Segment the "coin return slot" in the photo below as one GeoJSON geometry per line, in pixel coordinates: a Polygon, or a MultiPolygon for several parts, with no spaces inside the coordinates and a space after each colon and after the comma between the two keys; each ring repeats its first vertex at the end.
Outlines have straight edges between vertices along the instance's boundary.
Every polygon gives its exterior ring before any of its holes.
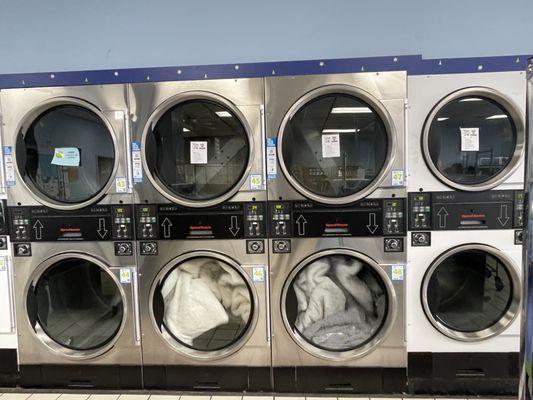
{"type": "Polygon", "coordinates": [[[462,220],[460,223],[460,225],[465,226],[477,226],[484,225],[486,224],[486,220],[474,220],[468,219],[470,220],[462,220]]]}

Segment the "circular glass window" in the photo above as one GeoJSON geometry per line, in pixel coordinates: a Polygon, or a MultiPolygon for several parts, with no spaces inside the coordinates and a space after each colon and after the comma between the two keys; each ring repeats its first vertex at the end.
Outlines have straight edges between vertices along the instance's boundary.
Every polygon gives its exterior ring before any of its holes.
{"type": "Polygon", "coordinates": [[[373,107],[359,98],[348,94],[332,93],[315,98],[303,105],[284,126],[282,141],[282,160],[288,173],[305,192],[328,198],[340,198],[350,196],[362,191],[374,181],[381,172],[388,157],[389,146],[387,129],[382,119],[373,107]]]}
{"type": "Polygon", "coordinates": [[[373,340],[383,328],[388,314],[388,296],[385,284],[374,268],[357,258],[345,255],[332,255],[318,258],[301,269],[288,284],[285,298],[284,311],[292,332],[316,348],[328,351],[342,352],[361,348],[373,340]]]}
{"type": "Polygon", "coordinates": [[[101,192],[110,180],[115,163],[115,150],[112,136],[103,120],[91,110],[77,105],[61,105],[49,109],[39,115],[32,123],[26,132],[19,134],[16,153],[18,168],[25,181],[30,184],[46,197],[56,202],[69,204],[86,202],[101,192]]]}
{"type": "Polygon", "coordinates": [[[504,319],[509,320],[509,315],[511,308],[517,309],[516,281],[511,273],[512,266],[493,254],[481,249],[474,248],[457,251],[441,257],[429,271],[425,279],[423,295],[427,301],[425,305],[426,311],[434,322],[450,332],[472,334],[496,328],[504,319]]]}
{"type": "Polygon", "coordinates": [[[98,349],[106,345],[117,335],[123,320],[124,307],[121,293],[114,279],[103,269],[98,265],[90,261],[78,258],[68,258],[55,263],[43,273],[28,295],[28,301],[30,313],[30,320],[37,322],[43,330],[52,340],[69,349],[81,351],[98,349]]]}
{"type": "Polygon", "coordinates": [[[214,101],[197,99],[181,102],[166,111],[152,127],[146,136],[145,153],[148,170],[154,175],[171,194],[190,201],[206,201],[220,197],[235,189],[245,173],[249,160],[250,145],[245,127],[235,113],[227,107],[214,101]]]}
{"type": "Polygon", "coordinates": [[[207,257],[196,257],[185,261],[174,267],[161,281],[154,292],[153,309],[156,323],[162,332],[170,334],[174,340],[190,349],[207,352],[219,350],[227,348],[238,342],[246,332],[251,322],[253,314],[252,293],[247,283],[241,274],[233,267],[225,262],[218,259],[207,257]]]}
{"type": "Polygon", "coordinates": [[[480,185],[496,179],[503,173],[507,171],[514,156],[517,144],[517,129],[510,113],[500,104],[494,100],[480,96],[463,96],[448,102],[436,112],[430,124],[427,134],[428,161],[436,168],[436,173],[455,184],[466,186],[480,185]]]}

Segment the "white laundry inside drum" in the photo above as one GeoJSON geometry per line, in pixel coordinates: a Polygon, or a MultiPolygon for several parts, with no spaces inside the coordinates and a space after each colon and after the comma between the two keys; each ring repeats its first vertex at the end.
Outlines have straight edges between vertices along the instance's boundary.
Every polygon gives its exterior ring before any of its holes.
{"type": "Polygon", "coordinates": [[[227,347],[236,342],[243,336],[247,329],[253,312],[250,289],[242,276],[231,266],[220,260],[207,257],[198,257],[185,261],[177,266],[166,275],[159,288],[164,310],[162,317],[162,330],[171,334],[176,340],[190,348],[202,351],[214,351],[227,347]]]}
{"type": "Polygon", "coordinates": [[[383,282],[376,272],[368,265],[355,257],[340,255],[333,255],[319,258],[301,269],[292,281],[286,296],[285,310],[293,332],[300,335],[313,346],[330,351],[346,351],[356,349],[371,341],[380,331],[385,321],[388,310],[387,292],[383,282]]]}

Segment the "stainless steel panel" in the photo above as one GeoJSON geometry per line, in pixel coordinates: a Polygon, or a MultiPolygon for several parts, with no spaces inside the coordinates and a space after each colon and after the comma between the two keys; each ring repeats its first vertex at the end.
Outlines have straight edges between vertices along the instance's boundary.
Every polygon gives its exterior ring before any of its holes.
{"type": "Polygon", "coordinates": [[[129,85],[131,116],[131,130],[132,140],[144,143],[144,138],[149,124],[155,123],[163,111],[183,100],[195,98],[209,98],[214,99],[234,110],[241,119],[248,133],[250,144],[250,161],[245,174],[237,186],[225,195],[210,201],[187,202],[160,189],[151,176],[151,172],[146,170],[146,165],[144,161],[144,145],[141,150],[143,161],[143,182],[135,184],[135,202],[162,203],[181,202],[185,205],[192,207],[204,207],[227,201],[248,201],[254,197],[259,200],[265,199],[264,190],[250,190],[250,174],[257,174],[263,176],[263,157],[262,110],[264,99],[264,82],[262,78],[248,79],[168,82],[164,83],[146,83],[129,85]]]}
{"type": "Polygon", "coordinates": [[[405,253],[383,253],[383,238],[321,238],[317,239],[293,239],[291,243],[291,253],[270,253],[271,273],[271,313],[273,338],[272,345],[273,367],[290,366],[341,366],[364,367],[406,367],[407,358],[405,344],[405,321],[404,280],[392,280],[391,269],[392,265],[402,265],[405,269],[405,253]],[[397,306],[393,313],[393,320],[387,333],[379,343],[369,351],[363,354],[344,354],[336,357],[332,354],[325,356],[318,351],[314,355],[297,343],[289,332],[284,320],[282,310],[282,301],[285,284],[292,271],[301,261],[314,254],[324,251],[335,251],[335,249],[343,249],[356,252],[373,260],[389,278],[389,282],[395,293],[397,306]]]}
{"type": "Polygon", "coordinates": [[[139,256],[140,288],[140,306],[143,346],[143,360],[145,365],[194,365],[217,366],[228,365],[237,366],[269,366],[271,361],[268,326],[268,308],[266,304],[268,287],[268,278],[261,282],[255,282],[252,275],[254,267],[265,267],[265,277],[269,275],[267,254],[246,254],[246,240],[207,240],[203,241],[158,241],[158,256],[139,256]],[[165,267],[169,268],[184,258],[193,255],[205,256],[210,254],[216,257],[229,258],[231,264],[238,266],[241,273],[246,276],[246,281],[250,285],[255,306],[253,319],[248,331],[231,351],[209,352],[209,354],[187,351],[165,339],[156,325],[151,307],[153,287],[156,280],[165,267]]]}
{"type": "Polygon", "coordinates": [[[127,154],[129,147],[125,130],[125,119],[128,115],[127,98],[127,89],[125,85],[108,85],[106,86],[60,87],[4,90],[0,93],[3,118],[3,146],[12,146],[16,184],[7,188],[8,198],[8,205],[44,205],[56,208],[73,210],[97,202],[101,204],[115,204],[122,200],[127,203],[131,203],[131,195],[127,193],[117,193],[115,187],[115,177],[126,178],[130,175],[127,154]],[[16,156],[16,138],[21,129],[25,130],[32,120],[49,107],[62,104],[77,104],[89,108],[101,117],[110,130],[115,147],[115,165],[109,181],[102,191],[93,199],[77,204],[56,204],[48,200],[41,194],[23,181],[21,174],[17,169],[16,156]]]}
{"type": "Polygon", "coordinates": [[[123,257],[114,256],[114,242],[77,242],[74,251],[72,243],[62,242],[60,243],[32,243],[32,257],[14,257],[14,275],[15,299],[17,310],[17,323],[19,338],[19,360],[21,364],[108,364],[141,365],[141,347],[136,337],[136,325],[134,309],[135,293],[135,281],[132,277],[131,283],[120,283],[120,276],[121,268],[130,268],[132,275],[136,275],[135,256],[123,257]],[[46,260],[55,259],[64,255],[75,255],[82,258],[95,259],[111,273],[120,288],[124,304],[124,314],[122,324],[118,333],[110,346],[104,346],[105,351],[97,350],[93,352],[73,351],[60,346],[41,331],[33,329],[29,321],[27,311],[27,295],[31,282],[44,272],[48,266],[46,260]]]}
{"type": "MultiPolygon", "coordinates": [[[[351,89],[356,93],[366,94],[366,100],[373,98],[372,103],[380,104],[392,129],[390,129],[395,145],[390,154],[383,171],[377,178],[375,184],[362,192],[357,198],[364,197],[376,198],[387,197],[394,193],[400,196],[405,195],[405,188],[401,186],[393,187],[391,181],[391,171],[396,170],[405,171],[405,142],[404,138],[406,87],[406,72],[384,72],[382,73],[365,73],[305,76],[271,77],[265,79],[266,127],[266,137],[279,137],[283,121],[290,109],[304,96],[312,96],[312,90],[327,90],[327,86],[340,85],[351,89]]],[[[268,182],[269,199],[277,199],[281,197],[286,200],[306,198],[290,183],[279,167],[277,178],[268,182]]],[[[278,160],[281,155],[281,141],[278,141],[278,160]]],[[[339,203],[346,200],[331,201],[331,203],[339,203]]],[[[349,202],[353,202],[354,198],[350,197],[349,202]]]]}

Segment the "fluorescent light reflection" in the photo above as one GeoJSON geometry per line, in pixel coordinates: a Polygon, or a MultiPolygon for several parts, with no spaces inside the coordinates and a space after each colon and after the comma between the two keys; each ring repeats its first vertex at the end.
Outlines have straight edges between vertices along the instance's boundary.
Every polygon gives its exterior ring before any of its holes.
{"type": "Polygon", "coordinates": [[[230,118],[233,116],[227,111],[215,111],[216,115],[221,118],[230,118]]]}
{"type": "Polygon", "coordinates": [[[368,113],[372,113],[371,109],[367,107],[333,107],[331,111],[332,114],[351,114],[368,113]]]}
{"type": "Polygon", "coordinates": [[[322,133],[355,133],[360,132],[360,129],[323,129],[322,133]]]}

